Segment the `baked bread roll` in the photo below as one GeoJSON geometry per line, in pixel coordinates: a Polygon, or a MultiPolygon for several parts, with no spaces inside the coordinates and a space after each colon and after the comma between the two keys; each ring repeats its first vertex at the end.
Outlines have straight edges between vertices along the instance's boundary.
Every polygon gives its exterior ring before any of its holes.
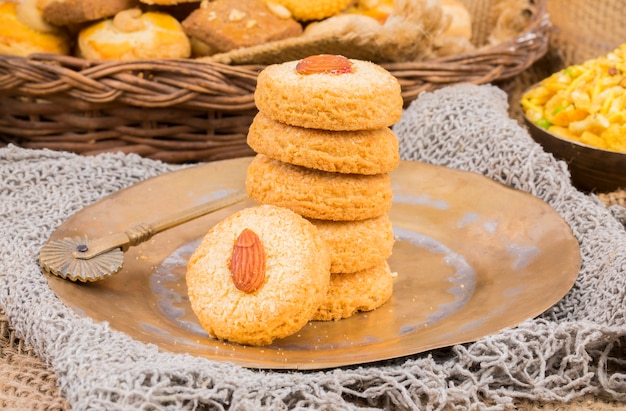
{"type": "Polygon", "coordinates": [[[17,3],[8,1],[4,1],[0,3],[0,54],[14,55],[24,57],[34,53],[48,53],[64,55],[70,53],[70,38],[63,30],[38,24],[38,18],[33,14],[37,11],[27,8],[32,6],[31,4],[23,6],[17,3]],[[24,16],[25,21],[18,17],[18,8],[23,8],[19,16],[24,16]],[[44,30],[37,29],[42,27],[44,30]]]}
{"type": "Polygon", "coordinates": [[[260,0],[217,0],[210,2],[205,0],[201,3],[200,7],[192,12],[182,23],[185,32],[190,36],[204,43],[214,52],[224,52],[239,48],[253,46],[300,35],[303,27],[288,14],[280,15],[260,0]]]}
{"type": "Polygon", "coordinates": [[[44,19],[52,24],[59,26],[71,26],[110,17],[121,11],[135,7],[139,4],[138,0],[108,0],[104,1],[100,0],[44,0],[45,4],[42,11],[44,19]]]}
{"type": "Polygon", "coordinates": [[[332,131],[291,126],[271,120],[262,113],[258,113],[253,120],[247,136],[248,145],[256,152],[284,162],[325,171],[356,174],[378,174],[390,172],[399,165],[399,151],[397,137],[390,128],[384,128],[372,130],[342,131],[332,131]]]}
{"type": "Polygon", "coordinates": [[[97,59],[126,61],[144,59],[171,58],[188,58],[191,53],[190,43],[179,22],[169,14],[157,12],[148,12],[144,13],[139,9],[132,9],[119,12],[113,19],[107,19],[94,24],[80,31],[78,38],[78,44],[79,54],[86,59],[97,59]]]}
{"type": "Polygon", "coordinates": [[[233,214],[210,229],[189,260],[186,277],[189,299],[193,310],[204,329],[213,337],[247,345],[266,345],[278,338],[286,337],[298,331],[308,322],[327,295],[330,278],[330,259],[327,247],[313,224],[287,209],[266,205],[245,209],[233,214]],[[255,260],[251,267],[265,267],[250,271],[253,280],[241,286],[239,262],[255,260]],[[245,230],[251,230],[254,241],[240,241],[245,230]],[[253,249],[257,250],[245,255],[235,249],[253,249]],[[255,284],[256,288],[248,285],[255,284]]]}

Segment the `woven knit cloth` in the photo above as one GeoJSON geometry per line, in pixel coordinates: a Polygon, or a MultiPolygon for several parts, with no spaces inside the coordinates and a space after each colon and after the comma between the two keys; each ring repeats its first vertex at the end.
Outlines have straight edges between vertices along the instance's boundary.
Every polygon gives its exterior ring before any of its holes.
{"type": "Polygon", "coordinates": [[[269,371],[248,369],[226,363],[159,351],[156,346],[144,344],[67,309],[49,288],[37,262],[39,250],[56,227],[75,212],[109,194],[140,181],[179,168],[133,155],[112,154],[84,157],[61,152],[26,150],[11,145],[0,150],[0,303],[17,332],[56,372],[63,394],[75,409],[137,410],[231,409],[235,410],[328,409],[483,409],[498,410],[513,406],[515,400],[567,401],[586,394],[601,395],[626,402],[626,235],[621,207],[608,211],[596,197],[579,192],[571,186],[565,164],[545,153],[507,113],[506,93],[492,86],[461,85],[423,94],[412,103],[394,129],[400,141],[402,157],[476,172],[538,197],[549,203],[569,224],[580,243],[583,264],[576,283],[568,295],[541,316],[474,342],[380,363],[318,371],[269,371]]]}

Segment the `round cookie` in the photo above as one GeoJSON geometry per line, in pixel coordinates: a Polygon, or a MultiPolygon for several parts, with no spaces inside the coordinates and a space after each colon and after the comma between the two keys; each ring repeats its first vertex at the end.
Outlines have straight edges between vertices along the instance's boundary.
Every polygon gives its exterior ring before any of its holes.
{"type": "Polygon", "coordinates": [[[345,221],[362,220],[377,217],[387,212],[392,206],[393,193],[389,174],[366,175],[333,173],[311,169],[278,161],[262,154],[257,154],[248,167],[246,178],[246,189],[248,196],[263,204],[271,204],[287,208],[307,218],[326,220],[345,221]]]}
{"type": "Polygon", "coordinates": [[[379,217],[360,221],[344,221],[310,220],[318,229],[322,237],[329,246],[331,258],[330,273],[350,273],[360,271],[379,264],[391,256],[393,247],[395,241],[392,224],[386,213],[379,217]]]}
{"type": "Polygon", "coordinates": [[[257,84],[254,95],[256,105],[258,109],[273,120],[298,127],[332,130],[371,130],[390,126],[398,122],[402,114],[403,102],[400,85],[397,79],[382,67],[373,63],[349,58],[349,72],[326,72],[306,74],[300,74],[296,68],[300,61],[293,61],[268,66],[257,76],[257,84]]]}
{"type": "Polygon", "coordinates": [[[200,323],[207,332],[216,338],[247,345],[266,345],[278,338],[283,338],[300,330],[310,319],[325,298],[328,290],[330,259],[328,249],[314,225],[300,216],[286,209],[268,205],[263,205],[244,209],[228,217],[210,229],[188,262],[186,278],[190,303],[200,323]],[[259,237],[265,257],[265,276],[260,288],[251,292],[245,292],[236,287],[230,269],[235,241],[245,228],[251,230],[259,237]]]}
{"type": "Polygon", "coordinates": [[[140,9],[136,8],[117,13],[113,19],[103,20],[81,30],[78,36],[78,47],[80,55],[87,59],[100,59],[125,61],[158,58],[188,58],[191,53],[191,47],[189,39],[176,19],[169,14],[158,12],[149,12],[143,13],[140,9]]]}
{"type": "Polygon", "coordinates": [[[377,174],[388,173],[397,167],[399,163],[399,151],[397,138],[393,131],[387,127],[373,130],[343,131],[332,131],[317,129],[309,129],[292,126],[272,120],[262,113],[258,113],[253,120],[247,136],[247,143],[255,152],[264,154],[275,159],[288,163],[331,172],[362,174],[377,174]]]}
{"type": "Polygon", "coordinates": [[[314,315],[312,320],[321,321],[340,320],[351,316],[360,311],[370,311],[380,307],[393,295],[393,284],[396,274],[391,272],[389,264],[385,261],[373,267],[354,273],[343,273],[331,274],[329,290],[326,299],[320,306],[314,315]]]}

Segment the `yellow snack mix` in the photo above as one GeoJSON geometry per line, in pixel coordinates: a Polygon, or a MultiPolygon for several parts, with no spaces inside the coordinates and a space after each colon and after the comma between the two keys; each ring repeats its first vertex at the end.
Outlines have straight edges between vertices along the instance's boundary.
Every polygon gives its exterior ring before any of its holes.
{"type": "Polygon", "coordinates": [[[521,99],[521,107],[529,120],[552,133],[560,137],[603,149],[621,152],[626,152],[626,42],[609,54],[567,68],[553,74],[525,93],[521,99]]]}

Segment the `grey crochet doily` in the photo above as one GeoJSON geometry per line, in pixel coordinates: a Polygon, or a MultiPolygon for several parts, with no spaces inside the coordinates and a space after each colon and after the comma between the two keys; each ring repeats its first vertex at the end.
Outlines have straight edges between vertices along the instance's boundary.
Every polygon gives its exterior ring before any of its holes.
{"type": "Polygon", "coordinates": [[[310,372],[253,370],[191,356],[160,352],[156,346],[147,345],[67,309],[50,290],[37,262],[39,249],[63,220],[104,196],[145,179],[180,167],[145,159],[135,155],[107,154],[89,157],[45,150],[28,150],[12,146],[0,149],[0,302],[16,331],[56,372],[63,394],[75,409],[139,410],[231,409],[235,410],[326,409],[484,409],[497,410],[511,407],[516,399],[567,401],[590,393],[626,401],[626,234],[618,213],[606,209],[598,199],[572,188],[565,164],[546,154],[508,114],[506,94],[493,86],[460,85],[421,95],[406,109],[402,120],[393,128],[400,141],[402,157],[476,172],[545,200],[557,211],[571,227],[580,244],[583,264],[575,286],[563,299],[539,317],[474,342],[380,363],[310,372]]]}

